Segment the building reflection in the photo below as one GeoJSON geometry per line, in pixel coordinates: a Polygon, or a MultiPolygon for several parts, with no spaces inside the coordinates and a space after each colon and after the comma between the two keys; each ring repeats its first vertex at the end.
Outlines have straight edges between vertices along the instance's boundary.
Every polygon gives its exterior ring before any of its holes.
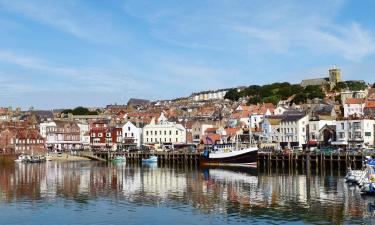
{"type": "Polygon", "coordinates": [[[219,169],[205,169],[158,167],[154,165],[137,166],[124,164],[105,164],[88,162],[64,163],[49,162],[42,164],[16,164],[0,168],[0,205],[16,202],[53,202],[57,200],[71,200],[81,204],[89,203],[99,199],[109,199],[113,201],[124,201],[132,204],[156,206],[181,207],[193,207],[204,213],[219,213],[225,215],[235,215],[242,217],[268,218],[293,220],[295,219],[313,223],[335,221],[345,221],[346,217],[355,218],[372,217],[375,213],[375,198],[361,196],[357,187],[351,187],[344,183],[342,176],[323,173],[319,175],[306,174],[296,171],[285,173],[271,173],[267,171],[252,171],[248,169],[237,170],[219,169]]]}

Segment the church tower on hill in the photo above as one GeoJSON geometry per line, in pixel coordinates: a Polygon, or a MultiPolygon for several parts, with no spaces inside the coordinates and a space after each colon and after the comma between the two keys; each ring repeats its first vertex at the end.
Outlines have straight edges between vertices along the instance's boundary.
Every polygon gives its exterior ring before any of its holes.
{"type": "Polygon", "coordinates": [[[329,81],[334,84],[336,84],[342,81],[341,78],[341,70],[335,67],[331,69],[329,69],[329,81]]]}

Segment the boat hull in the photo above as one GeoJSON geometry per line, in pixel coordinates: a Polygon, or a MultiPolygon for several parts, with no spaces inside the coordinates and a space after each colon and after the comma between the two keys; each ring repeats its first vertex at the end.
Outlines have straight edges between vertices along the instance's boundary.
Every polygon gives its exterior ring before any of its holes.
{"type": "Polygon", "coordinates": [[[204,167],[205,166],[249,166],[256,167],[257,163],[257,160],[258,150],[255,150],[251,151],[236,155],[232,156],[216,158],[206,157],[202,156],[200,159],[200,166],[204,167]]]}

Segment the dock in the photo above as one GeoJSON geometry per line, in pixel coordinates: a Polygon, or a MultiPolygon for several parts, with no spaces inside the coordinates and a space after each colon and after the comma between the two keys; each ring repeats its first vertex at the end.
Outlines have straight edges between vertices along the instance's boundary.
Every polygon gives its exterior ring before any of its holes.
{"type": "MultiPolygon", "coordinates": [[[[322,168],[320,169],[328,168],[343,169],[348,168],[357,169],[362,168],[363,163],[366,159],[365,155],[359,153],[355,154],[343,153],[322,154],[304,153],[292,153],[288,154],[268,153],[263,153],[258,153],[257,163],[258,167],[280,168],[322,168]]],[[[86,157],[98,161],[108,161],[115,158],[117,156],[124,156],[128,162],[135,162],[133,163],[141,162],[143,158],[148,158],[153,155],[158,156],[158,163],[163,164],[178,164],[199,165],[199,161],[202,153],[196,152],[179,152],[175,151],[167,152],[123,152],[101,151],[96,151],[94,152],[81,152],[80,156],[86,157]]]]}
{"type": "Polygon", "coordinates": [[[258,157],[257,161],[258,167],[268,167],[297,168],[313,168],[317,169],[319,168],[323,169],[328,168],[333,169],[331,168],[340,169],[346,168],[359,169],[363,167],[363,163],[366,159],[366,156],[360,153],[336,153],[326,154],[322,153],[318,154],[308,153],[292,153],[288,154],[266,153],[258,153],[258,157]]]}

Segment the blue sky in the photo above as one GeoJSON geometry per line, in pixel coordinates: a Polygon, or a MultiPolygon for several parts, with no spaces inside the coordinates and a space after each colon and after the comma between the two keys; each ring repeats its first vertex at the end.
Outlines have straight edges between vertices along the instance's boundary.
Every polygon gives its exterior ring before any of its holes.
{"type": "Polygon", "coordinates": [[[170,0],[87,1],[71,0],[58,1],[30,0],[0,0],[0,105],[42,108],[58,108],[80,106],[104,106],[111,103],[125,104],[129,98],[166,99],[189,95],[196,91],[254,84],[262,84],[280,81],[298,83],[302,79],[326,76],[329,68],[335,65],[341,68],[344,79],[360,79],[374,83],[375,47],[375,1],[320,0],[316,1],[262,0],[192,0],[188,1],[170,0]]]}

